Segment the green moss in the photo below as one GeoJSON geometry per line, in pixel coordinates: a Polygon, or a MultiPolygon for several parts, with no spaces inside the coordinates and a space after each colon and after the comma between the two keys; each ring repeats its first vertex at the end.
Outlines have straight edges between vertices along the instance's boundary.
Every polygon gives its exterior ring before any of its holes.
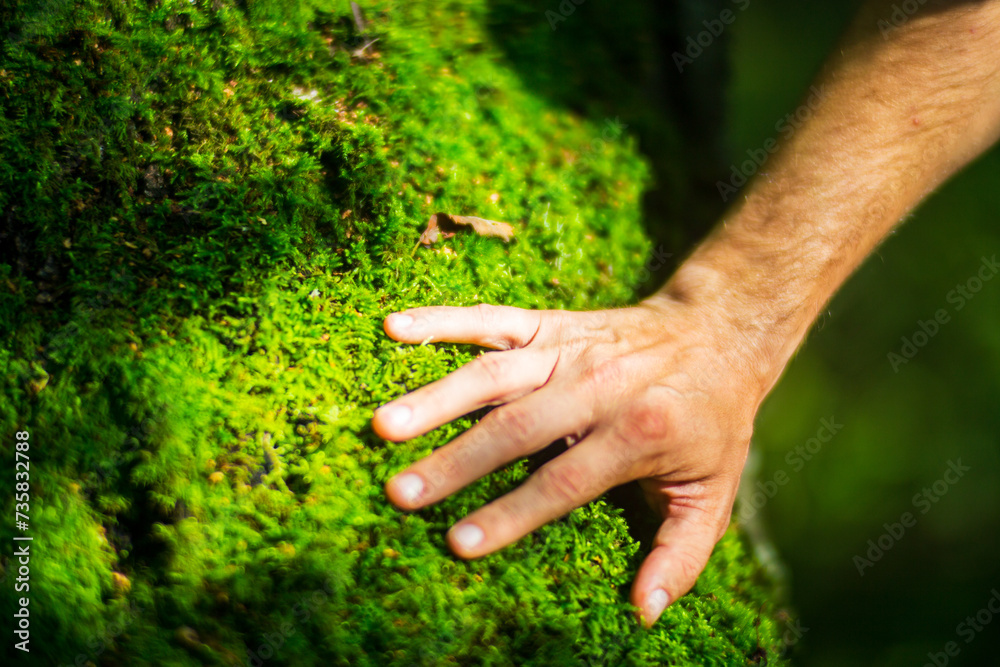
{"type": "MultiPolygon", "coordinates": [[[[382,334],[381,320],[396,309],[425,304],[503,303],[532,308],[599,308],[633,300],[651,245],[639,222],[649,169],[628,135],[597,144],[605,123],[577,116],[525,87],[492,40],[485,0],[367,3],[362,35],[346,2],[65,2],[5,4],[0,22],[12,28],[0,61],[0,224],[6,237],[0,260],[0,429],[31,432],[33,657],[46,664],[210,664],[369,665],[524,664],[547,665],[771,664],[783,655],[782,631],[770,587],[736,531],[725,536],[694,592],[673,606],[652,632],[641,631],[632,620],[626,591],[642,555],[620,510],[597,500],[487,559],[457,561],[443,543],[444,530],[465,513],[519,484],[535,464],[518,462],[427,510],[407,516],[388,504],[381,488],[391,475],[471,425],[477,414],[402,445],[383,442],[368,427],[375,406],[452,371],[479,353],[466,345],[399,346],[382,334]],[[513,222],[515,243],[461,234],[430,249],[415,248],[420,231],[435,210],[513,222]]],[[[9,618],[14,602],[6,586],[0,611],[9,618]]]]}

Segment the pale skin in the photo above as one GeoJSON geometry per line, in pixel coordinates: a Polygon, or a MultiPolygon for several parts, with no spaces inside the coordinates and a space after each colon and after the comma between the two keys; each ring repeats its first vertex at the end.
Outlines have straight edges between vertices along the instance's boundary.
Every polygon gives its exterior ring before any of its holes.
{"type": "Polygon", "coordinates": [[[657,294],[630,308],[589,312],[533,311],[497,306],[415,308],[387,317],[385,332],[397,341],[470,343],[494,349],[447,376],[379,408],[372,422],[377,434],[395,442],[416,437],[483,406],[497,406],[474,427],[389,480],[386,493],[397,507],[414,511],[437,502],[496,469],[567,437],[572,446],[536,471],[520,487],[469,514],[448,531],[448,545],[460,558],[478,558],[496,551],[619,485],[636,479],[663,523],[633,583],[630,597],[640,621],[651,627],[667,607],[691,589],[728,525],[757,410],[833,293],[885,236],[932,190],[1000,137],[1000,0],[926,3],[902,25],[882,34],[877,22],[893,15],[893,2],[879,0],[868,3],[816,82],[825,93],[808,122],[787,139],[716,227],[657,294]]]}

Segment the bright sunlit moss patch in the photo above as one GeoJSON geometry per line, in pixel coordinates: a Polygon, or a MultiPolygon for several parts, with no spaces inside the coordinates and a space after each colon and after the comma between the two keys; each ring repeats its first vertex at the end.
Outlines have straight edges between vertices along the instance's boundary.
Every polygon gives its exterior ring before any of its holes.
{"type": "MultiPolygon", "coordinates": [[[[770,587],[735,532],[724,538],[694,593],[675,604],[652,633],[638,630],[627,603],[628,587],[641,556],[618,509],[598,500],[494,555],[474,562],[457,561],[444,546],[443,532],[465,513],[515,486],[530,472],[524,461],[493,475],[434,507],[409,516],[390,507],[381,488],[391,475],[471,425],[471,417],[404,444],[385,443],[368,426],[374,407],[453,370],[478,353],[465,345],[400,346],[385,337],[380,322],[394,310],[425,304],[503,303],[532,308],[598,308],[630,302],[651,248],[640,222],[640,198],[649,169],[628,137],[597,143],[604,125],[572,114],[524,88],[489,38],[486,1],[368,2],[362,31],[346,2],[173,1],[85,2],[47,1],[0,9],[0,22],[10,30],[0,61],[0,203],[5,237],[0,266],[0,428],[31,431],[32,533],[38,535],[31,588],[34,655],[59,664],[464,665],[549,665],[774,664],[784,650],[770,587]],[[507,221],[517,229],[515,242],[460,234],[431,248],[416,248],[419,233],[437,210],[507,221]]],[[[5,587],[3,613],[12,608],[11,587],[5,587]]]]}

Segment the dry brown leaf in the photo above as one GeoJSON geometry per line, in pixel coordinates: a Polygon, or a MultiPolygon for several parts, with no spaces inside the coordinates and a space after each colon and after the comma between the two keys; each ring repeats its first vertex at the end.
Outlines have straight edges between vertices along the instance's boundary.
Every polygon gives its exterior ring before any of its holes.
{"type": "Polygon", "coordinates": [[[425,230],[422,234],[419,242],[424,245],[430,245],[434,243],[440,238],[450,238],[460,230],[470,228],[481,236],[496,237],[508,242],[514,238],[514,228],[508,223],[498,222],[470,216],[457,216],[444,213],[437,213],[432,215],[425,230]]]}

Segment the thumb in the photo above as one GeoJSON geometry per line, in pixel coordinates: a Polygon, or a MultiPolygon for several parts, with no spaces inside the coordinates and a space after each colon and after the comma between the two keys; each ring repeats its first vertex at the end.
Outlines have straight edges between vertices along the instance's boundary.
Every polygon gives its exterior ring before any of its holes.
{"type": "Polygon", "coordinates": [[[647,628],[652,626],[667,607],[688,592],[693,586],[706,565],[715,545],[724,533],[728,512],[724,516],[697,506],[670,507],[666,519],[656,534],[651,551],[640,567],[631,591],[631,603],[639,609],[638,618],[647,628]]]}

